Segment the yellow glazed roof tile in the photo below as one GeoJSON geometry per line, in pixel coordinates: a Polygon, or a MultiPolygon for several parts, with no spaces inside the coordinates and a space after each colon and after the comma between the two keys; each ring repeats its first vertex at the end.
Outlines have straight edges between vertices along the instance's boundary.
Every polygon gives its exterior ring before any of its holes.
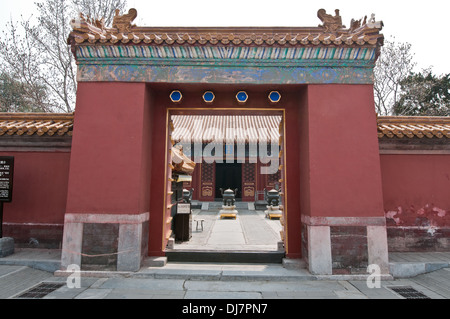
{"type": "Polygon", "coordinates": [[[383,117],[378,117],[377,121],[378,127],[378,137],[381,138],[385,136],[391,138],[395,137],[400,138],[406,137],[411,138],[417,137],[418,138],[425,138],[423,137],[432,138],[450,138],[450,117],[416,117],[387,116],[383,117]]]}
{"type": "Polygon", "coordinates": [[[65,135],[72,136],[74,114],[68,114],[38,113],[0,113],[0,136],[7,135],[29,136],[33,135],[44,136],[42,135],[52,136],[54,135],[61,136],[65,135]]]}
{"type": "MultiPolygon", "coordinates": [[[[224,140],[234,138],[235,142],[258,142],[261,134],[265,132],[269,138],[275,138],[279,135],[278,128],[282,116],[202,116],[198,115],[186,116],[172,116],[174,128],[173,141],[180,141],[183,133],[189,132],[193,142],[198,141],[207,142],[220,139],[224,140]]],[[[74,113],[67,114],[47,113],[0,113],[0,136],[29,136],[33,135],[42,136],[72,136],[74,121],[74,113]]],[[[413,117],[391,116],[378,116],[377,122],[378,137],[399,138],[450,138],[450,117],[413,117]]]]}

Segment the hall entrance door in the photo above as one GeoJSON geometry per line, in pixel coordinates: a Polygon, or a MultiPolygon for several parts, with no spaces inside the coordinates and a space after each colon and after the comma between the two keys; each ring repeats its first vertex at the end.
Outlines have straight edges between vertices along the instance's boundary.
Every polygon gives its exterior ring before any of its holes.
{"type": "Polygon", "coordinates": [[[222,198],[220,187],[224,190],[229,189],[233,190],[237,189],[237,192],[235,198],[240,200],[242,197],[242,163],[216,163],[216,179],[215,183],[216,187],[215,192],[215,200],[221,200],[222,198]]]}

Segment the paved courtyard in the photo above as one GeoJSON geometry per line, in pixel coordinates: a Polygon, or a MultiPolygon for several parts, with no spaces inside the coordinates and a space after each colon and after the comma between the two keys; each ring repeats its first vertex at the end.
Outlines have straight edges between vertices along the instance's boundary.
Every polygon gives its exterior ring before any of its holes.
{"type": "Polygon", "coordinates": [[[237,206],[238,213],[236,219],[228,218],[221,219],[220,214],[220,207],[221,203],[213,203],[208,205],[208,209],[194,209],[192,213],[192,238],[188,241],[175,243],[174,249],[205,250],[247,250],[276,251],[281,240],[280,233],[282,226],[279,219],[270,219],[266,217],[264,211],[251,209],[252,207],[246,203],[238,203],[237,206]],[[203,230],[201,226],[202,221],[203,219],[203,230]]]}

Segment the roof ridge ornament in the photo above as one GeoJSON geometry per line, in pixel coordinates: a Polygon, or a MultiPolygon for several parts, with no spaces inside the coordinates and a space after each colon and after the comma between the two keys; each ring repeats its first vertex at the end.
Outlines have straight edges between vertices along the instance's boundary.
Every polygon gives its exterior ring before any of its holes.
{"type": "Polygon", "coordinates": [[[132,22],[136,19],[137,15],[137,10],[134,8],[130,8],[127,14],[120,15],[120,10],[118,9],[115,10],[115,15],[113,19],[112,27],[118,29],[119,33],[129,33],[131,30],[131,28],[136,26],[137,25],[132,25],[132,22]]]}
{"type": "Polygon", "coordinates": [[[88,14],[85,18],[84,14],[80,12],[79,15],[78,19],[72,19],[70,23],[73,29],[73,30],[77,31],[81,33],[85,33],[104,34],[106,31],[105,23],[104,18],[99,19],[91,18],[88,14]]]}
{"type": "Polygon", "coordinates": [[[319,19],[323,22],[323,24],[318,26],[324,28],[326,32],[335,32],[341,29],[344,29],[345,27],[342,23],[342,18],[339,13],[339,9],[336,9],[335,12],[336,15],[334,16],[327,14],[325,9],[319,9],[317,15],[319,19]]]}
{"type": "Polygon", "coordinates": [[[324,24],[318,26],[324,29],[326,33],[333,33],[337,34],[346,33],[350,35],[363,35],[369,30],[376,30],[380,31],[384,25],[382,21],[375,21],[375,14],[371,14],[370,20],[367,19],[367,15],[360,19],[359,20],[351,19],[350,26],[349,30],[342,30],[346,28],[346,26],[342,24],[342,18],[339,9],[335,9],[335,16],[330,15],[332,14],[327,14],[325,9],[319,9],[317,14],[319,18],[324,24]]]}
{"type": "Polygon", "coordinates": [[[375,16],[376,15],[372,13],[370,18],[367,22],[367,16],[358,20],[356,20],[352,19],[349,31],[350,34],[354,34],[363,33],[368,30],[371,29],[377,29],[379,32],[383,27],[384,25],[382,21],[376,21],[375,16]]]}

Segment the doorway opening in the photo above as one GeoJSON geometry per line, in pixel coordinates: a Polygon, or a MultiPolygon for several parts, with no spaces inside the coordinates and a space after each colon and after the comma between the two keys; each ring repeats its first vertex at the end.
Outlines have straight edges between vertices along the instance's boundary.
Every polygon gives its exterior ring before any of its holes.
{"type": "Polygon", "coordinates": [[[215,112],[212,110],[192,111],[184,109],[168,109],[169,141],[191,161],[196,163],[190,178],[181,180],[179,176],[172,176],[171,194],[167,207],[171,207],[172,235],[165,252],[170,261],[198,261],[281,262],[285,254],[283,242],[284,226],[282,217],[285,198],[280,195],[279,212],[278,218],[269,216],[267,204],[257,207],[256,202],[264,201],[264,193],[276,188],[282,194],[284,187],[283,179],[285,166],[283,160],[284,139],[283,134],[284,111],[280,109],[274,110],[241,110],[238,115],[235,110],[229,111],[222,109],[215,112]],[[235,191],[235,217],[223,217],[224,204],[222,191],[229,189],[235,191]],[[183,199],[172,194],[183,194],[183,190],[190,192],[191,213],[189,217],[179,215],[174,207],[183,199]],[[220,146],[216,136],[234,136],[234,145],[230,146],[230,140],[220,146]],[[178,236],[181,218],[186,219],[183,236],[178,236]],[[208,152],[208,144],[214,143],[214,152],[208,152]],[[214,132],[214,139],[206,132],[214,132]],[[229,154],[234,156],[230,162],[229,154]]]}
{"type": "Polygon", "coordinates": [[[235,191],[235,200],[242,200],[242,163],[216,163],[215,178],[215,201],[222,201],[222,191],[230,189],[235,191]]]}

